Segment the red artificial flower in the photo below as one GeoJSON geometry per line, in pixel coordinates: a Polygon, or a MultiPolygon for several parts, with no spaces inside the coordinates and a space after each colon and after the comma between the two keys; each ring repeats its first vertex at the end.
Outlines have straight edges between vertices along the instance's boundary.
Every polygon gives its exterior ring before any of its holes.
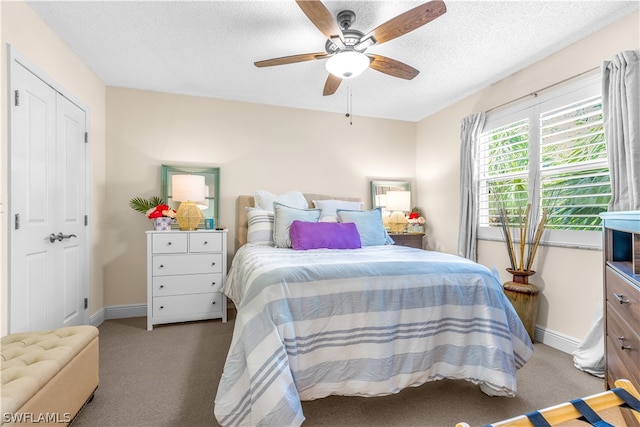
{"type": "Polygon", "coordinates": [[[148,215],[147,215],[149,219],[153,219],[163,217],[163,211],[165,211],[169,210],[169,206],[164,204],[156,206],[148,215]]]}
{"type": "Polygon", "coordinates": [[[417,212],[411,212],[409,215],[409,219],[417,219],[419,217],[419,213],[417,212]]]}
{"type": "Polygon", "coordinates": [[[148,216],[149,219],[153,219],[158,218],[163,216],[161,211],[155,210],[150,214],[148,216]]]}

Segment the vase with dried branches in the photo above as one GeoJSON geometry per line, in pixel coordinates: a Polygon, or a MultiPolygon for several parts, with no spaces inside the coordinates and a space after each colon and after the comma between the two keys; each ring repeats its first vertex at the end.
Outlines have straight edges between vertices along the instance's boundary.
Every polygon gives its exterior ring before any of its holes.
{"type": "Polygon", "coordinates": [[[535,334],[536,321],[537,317],[539,289],[528,281],[529,277],[536,273],[532,268],[533,264],[547,220],[548,210],[543,208],[538,220],[537,210],[532,211],[531,204],[527,204],[526,208],[518,207],[507,209],[504,204],[498,201],[497,206],[498,211],[499,223],[510,260],[510,268],[505,269],[513,276],[513,281],[504,283],[504,292],[510,300],[533,342],[535,334]]]}
{"type": "Polygon", "coordinates": [[[506,268],[508,272],[513,275],[514,282],[521,283],[528,283],[528,277],[536,273],[531,269],[538,249],[547,218],[548,213],[548,209],[542,209],[539,221],[536,214],[532,213],[531,204],[528,204],[524,210],[520,207],[515,209],[515,212],[511,214],[502,203],[498,203],[498,209],[499,223],[507,250],[510,262],[510,268],[506,268]],[[517,241],[513,238],[517,236],[517,241]]]}

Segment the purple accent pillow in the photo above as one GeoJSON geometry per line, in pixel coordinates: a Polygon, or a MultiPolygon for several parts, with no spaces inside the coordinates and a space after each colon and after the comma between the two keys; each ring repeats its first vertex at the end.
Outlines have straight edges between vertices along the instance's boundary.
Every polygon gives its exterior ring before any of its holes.
{"type": "Polygon", "coordinates": [[[290,236],[292,244],[292,248],[296,250],[303,250],[323,248],[334,249],[354,249],[361,248],[361,243],[360,236],[356,227],[355,223],[312,222],[294,220],[291,225],[290,230],[290,236]]]}

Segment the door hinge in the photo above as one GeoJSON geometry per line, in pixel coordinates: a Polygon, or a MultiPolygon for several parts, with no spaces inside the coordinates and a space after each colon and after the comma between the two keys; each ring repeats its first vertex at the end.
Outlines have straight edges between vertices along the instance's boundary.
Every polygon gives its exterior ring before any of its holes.
{"type": "Polygon", "coordinates": [[[84,309],[87,309],[88,307],[88,298],[84,298],[84,309]]]}
{"type": "Polygon", "coordinates": [[[15,90],[15,95],[14,102],[15,106],[19,106],[19,90],[15,90]]]}
{"type": "Polygon", "coordinates": [[[88,143],[88,132],[85,132],[84,137],[84,142],[87,143],[88,143]]]}
{"type": "Polygon", "coordinates": [[[15,230],[18,230],[20,227],[20,220],[19,213],[16,213],[15,216],[15,225],[14,223],[15,230]]]}
{"type": "Polygon", "coordinates": [[[84,215],[84,225],[87,226],[88,224],[88,215],[84,215]]]}

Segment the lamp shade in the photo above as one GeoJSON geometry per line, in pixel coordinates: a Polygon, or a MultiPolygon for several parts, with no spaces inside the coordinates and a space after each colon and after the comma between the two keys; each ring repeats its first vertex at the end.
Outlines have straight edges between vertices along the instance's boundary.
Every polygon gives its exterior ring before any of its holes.
{"type": "Polygon", "coordinates": [[[385,194],[379,194],[375,196],[376,205],[377,207],[381,207],[386,209],[387,203],[387,198],[385,194]]]}
{"type": "Polygon", "coordinates": [[[193,202],[202,210],[204,210],[208,209],[209,205],[209,198],[208,200],[209,194],[209,187],[205,185],[204,188],[204,193],[201,199],[193,202]]]}
{"type": "Polygon", "coordinates": [[[388,191],[386,194],[387,198],[386,209],[390,211],[400,211],[405,212],[411,210],[411,195],[410,191],[388,191]]]}
{"type": "Polygon", "coordinates": [[[205,183],[205,177],[201,175],[174,175],[171,177],[172,185],[172,199],[175,201],[198,201],[202,200],[205,183]]]}
{"type": "Polygon", "coordinates": [[[342,79],[347,79],[355,77],[359,75],[369,67],[370,61],[366,55],[360,52],[354,51],[344,51],[332,56],[326,63],[326,68],[328,72],[342,79]]]}

